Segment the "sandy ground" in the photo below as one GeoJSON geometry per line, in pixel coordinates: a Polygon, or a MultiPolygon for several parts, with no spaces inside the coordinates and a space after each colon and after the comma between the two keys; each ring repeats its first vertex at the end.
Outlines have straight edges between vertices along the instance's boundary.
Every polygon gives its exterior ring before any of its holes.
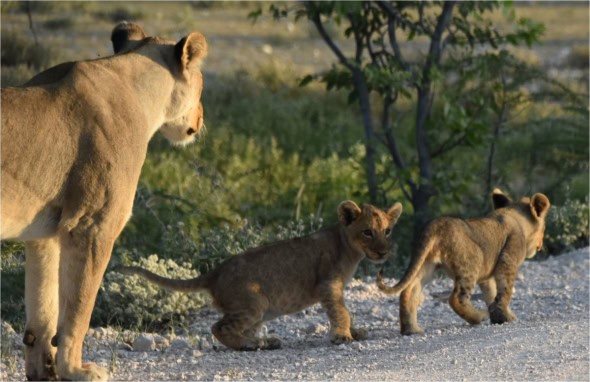
{"type": "MultiPolygon", "coordinates": [[[[86,339],[85,358],[111,369],[114,380],[351,380],[590,380],[589,337],[589,248],[540,261],[528,261],[521,267],[511,307],[519,319],[515,322],[499,326],[486,323],[473,327],[460,319],[445,302],[452,283],[443,277],[426,286],[424,302],[419,313],[419,322],[427,333],[417,336],[403,337],[399,334],[398,299],[381,294],[374,285],[374,279],[353,280],[347,289],[347,302],[356,322],[370,331],[368,340],[337,346],[328,341],[328,321],[321,307],[315,306],[305,311],[268,322],[264,330],[283,339],[283,348],[273,351],[239,352],[229,350],[211,338],[209,328],[219,315],[208,307],[199,311],[192,326],[177,335],[160,336],[144,333],[117,332],[108,328],[91,329],[86,339]]],[[[21,336],[3,325],[3,348],[12,343],[12,351],[2,351],[1,380],[25,380],[20,340],[21,336]]],[[[475,297],[477,303],[483,307],[483,302],[475,297]]]]}

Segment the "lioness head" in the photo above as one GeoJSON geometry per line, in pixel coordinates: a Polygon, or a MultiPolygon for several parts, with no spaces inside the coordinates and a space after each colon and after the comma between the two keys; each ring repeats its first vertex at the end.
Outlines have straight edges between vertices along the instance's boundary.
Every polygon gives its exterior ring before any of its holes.
{"type": "Polygon", "coordinates": [[[358,250],[362,252],[371,261],[377,263],[382,263],[389,257],[392,245],[391,238],[392,230],[402,212],[402,204],[396,203],[386,212],[368,204],[363,204],[362,208],[352,201],[345,201],[339,204],[337,209],[339,221],[343,226],[350,243],[358,250]]]}
{"type": "Polygon", "coordinates": [[[170,91],[169,100],[160,130],[168,140],[176,144],[186,144],[192,142],[203,126],[203,107],[201,101],[201,95],[203,87],[203,80],[200,66],[207,53],[207,43],[203,35],[197,32],[193,32],[176,42],[155,37],[148,37],[142,28],[135,23],[122,22],[114,28],[111,37],[115,54],[122,54],[133,52],[145,55],[151,58],[157,63],[168,66],[171,74],[175,79],[175,85],[173,89],[161,89],[162,93],[170,91]]]}
{"type": "Polygon", "coordinates": [[[545,220],[550,207],[550,202],[547,196],[541,193],[537,193],[530,197],[522,197],[518,202],[514,202],[499,189],[495,188],[493,192],[492,197],[493,205],[495,210],[503,208],[508,208],[517,211],[530,223],[527,227],[523,227],[527,241],[527,258],[533,258],[536,253],[542,249],[545,229],[545,220]]]}

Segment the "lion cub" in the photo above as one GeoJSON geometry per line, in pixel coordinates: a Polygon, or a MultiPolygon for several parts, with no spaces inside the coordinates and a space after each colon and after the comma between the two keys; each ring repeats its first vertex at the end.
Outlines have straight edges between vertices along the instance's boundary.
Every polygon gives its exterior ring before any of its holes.
{"type": "Polygon", "coordinates": [[[440,218],[433,221],[425,228],[410,264],[403,278],[393,287],[385,286],[381,271],[377,277],[377,285],[384,292],[390,294],[400,294],[400,312],[401,334],[408,335],[424,332],[417,323],[417,309],[421,301],[421,293],[422,285],[428,282],[435,269],[441,268],[454,279],[455,285],[448,303],[458,315],[471,324],[477,324],[488,318],[488,312],[477,309],[472,305],[470,299],[473,290],[478,283],[482,291],[487,305],[491,322],[495,324],[500,324],[517,319],[508,306],[512,296],[513,287],[518,269],[524,260],[532,257],[542,248],[545,226],[545,219],[550,206],[550,201],[545,195],[538,193],[529,198],[524,196],[517,202],[513,202],[500,189],[495,189],[492,196],[494,210],[488,217],[466,220],[451,218],[440,218]]]}
{"type": "Polygon", "coordinates": [[[361,208],[351,201],[343,201],[337,208],[339,224],[304,237],[282,241],[251,249],[240,255],[229,259],[207,274],[188,280],[175,280],[162,277],[138,267],[119,267],[120,271],[127,274],[138,274],[163,287],[186,292],[205,289],[211,294],[215,306],[223,313],[223,317],[211,327],[214,336],[226,346],[236,350],[275,349],[282,345],[277,338],[259,338],[258,333],[263,322],[282,315],[294,313],[320,301],[327,312],[331,328],[331,341],[336,344],[366,338],[366,330],[354,328],[344,300],[344,287],[352,277],[360,261],[366,257],[374,263],[383,263],[390,254],[392,229],[402,212],[402,204],[396,203],[386,212],[366,203],[361,208]]]}

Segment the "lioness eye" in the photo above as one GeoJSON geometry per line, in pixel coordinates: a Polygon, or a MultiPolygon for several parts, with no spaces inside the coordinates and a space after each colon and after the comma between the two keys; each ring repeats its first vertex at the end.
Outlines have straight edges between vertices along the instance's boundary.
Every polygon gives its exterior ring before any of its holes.
{"type": "Polygon", "coordinates": [[[390,236],[392,230],[389,228],[388,227],[385,231],[385,235],[388,236],[390,236]]]}
{"type": "Polygon", "coordinates": [[[364,236],[371,238],[373,237],[373,233],[372,230],[365,230],[362,232],[364,236]]]}

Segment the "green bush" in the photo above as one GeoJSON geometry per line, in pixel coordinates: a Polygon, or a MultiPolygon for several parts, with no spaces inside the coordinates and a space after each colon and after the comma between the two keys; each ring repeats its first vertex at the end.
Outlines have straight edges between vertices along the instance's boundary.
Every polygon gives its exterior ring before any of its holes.
{"type": "Polygon", "coordinates": [[[564,204],[560,206],[552,206],[548,215],[545,239],[545,244],[550,254],[559,254],[572,249],[583,247],[589,245],[589,209],[588,196],[584,201],[574,200],[567,198],[564,204]]]}
{"type": "MultiPolygon", "coordinates": [[[[99,291],[92,319],[93,325],[114,325],[145,330],[161,329],[174,326],[186,321],[191,311],[203,306],[206,302],[206,298],[201,293],[184,293],[168,291],[138,276],[130,276],[111,271],[106,273],[99,291]]],[[[197,276],[190,263],[184,263],[178,264],[172,260],[159,259],[157,255],[151,255],[129,264],[142,267],[163,276],[172,278],[185,279],[197,276]]]]}
{"type": "Polygon", "coordinates": [[[23,243],[2,241],[0,245],[1,258],[0,261],[1,266],[0,289],[0,315],[3,321],[9,322],[16,330],[20,330],[24,328],[25,320],[24,291],[25,283],[24,260],[24,248],[23,243]]]}
{"type": "Polygon", "coordinates": [[[94,14],[96,18],[115,23],[123,21],[137,21],[143,19],[144,15],[142,11],[137,9],[133,9],[125,7],[118,7],[111,10],[103,11],[99,11],[94,14]]]}
{"type": "Polygon", "coordinates": [[[40,45],[36,45],[32,40],[18,33],[10,31],[2,31],[1,36],[1,62],[2,66],[13,66],[22,65],[39,70],[45,69],[51,65],[55,58],[55,54],[52,48],[40,45]]]}

